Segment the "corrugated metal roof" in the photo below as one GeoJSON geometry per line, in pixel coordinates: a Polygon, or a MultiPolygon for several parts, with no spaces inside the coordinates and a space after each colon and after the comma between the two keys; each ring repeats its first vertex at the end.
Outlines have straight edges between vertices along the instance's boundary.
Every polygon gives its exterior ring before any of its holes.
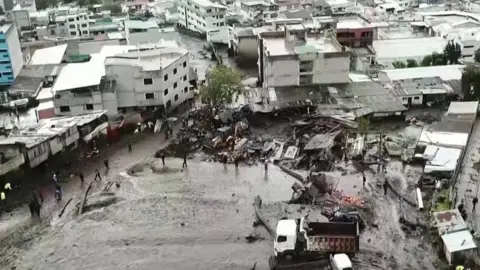
{"type": "Polygon", "coordinates": [[[466,250],[474,249],[477,247],[470,232],[467,230],[462,230],[464,231],[460,231],[452,233],[445,234],[441,236],[447,250],[451,253],[466,250]]]}

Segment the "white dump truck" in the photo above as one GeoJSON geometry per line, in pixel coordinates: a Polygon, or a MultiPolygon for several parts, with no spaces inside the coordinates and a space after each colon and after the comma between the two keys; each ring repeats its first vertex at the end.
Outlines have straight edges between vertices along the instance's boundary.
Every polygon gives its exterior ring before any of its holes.
{"type": "Polygon", "coordinates": [[[358,222],[310,222],[304,218],[299,219],[284,219],[277,222],[276,235],[274,242],[274,256],[270,257],[269,262],[271,270],[303,269],[324,269],[328,267],[335,270],[353,270],[349,256],[352,257],[359,251],[359,227],[358,222]]]}

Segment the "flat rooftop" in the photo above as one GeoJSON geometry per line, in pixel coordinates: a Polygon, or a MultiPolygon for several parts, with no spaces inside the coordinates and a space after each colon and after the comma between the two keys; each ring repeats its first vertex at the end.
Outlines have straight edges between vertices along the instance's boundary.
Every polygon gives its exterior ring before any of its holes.
{"type": "Polygon", "coordinates": [[[461,78],[464,67],[463,65],[447,65],[443,66],[439,66],[419,67],[414,68],[394,69],[389,69],[379,71],[385,73],[391,81],[411,79],[422,78],[440,77],[443,80],[460,80],[461,78]]]}
{"type": "Polygon", "coordinates": [[[64,56],[67,48],[67,44],[64,44],[56,46],[39,49],[36,50],[33,55],[29,63],[29,65],[41,65],[56,64],[60,64],[63,59],[64,56]]]}
{"type": "Polygon", "coordinates": [[[364,28],[369,27],[369,24],[359,18],[350,18],[348,19],[339,19],[337,23],[337,29],[353,29],[364,28]]]}
{"type": "Polygon", "coordinates": [[[341,51],[329,40],[324,38],[315,39],[307,38],[306,42],[299,43],[295,44],[295,42],[290,43],[285,41],[285,37],[280,37],[272,38],[266,37],[268,38],[264,38],[265,48],[269,55],[272,56],[293,55],[313,52],[324,53],[337,52],[341,51]]]}
{"type": "Polygon", "coordinates": [[[447,43],[447,40],[440,37],[428,37],[426,38],[408,38],[404,39],[384,40],[377,40],[373,41],[373,47],[376,52],[377,59],[402,59],[423,57],[427,55],[434,53],[432,52],[442,53],[444,48],[447,43]]]}

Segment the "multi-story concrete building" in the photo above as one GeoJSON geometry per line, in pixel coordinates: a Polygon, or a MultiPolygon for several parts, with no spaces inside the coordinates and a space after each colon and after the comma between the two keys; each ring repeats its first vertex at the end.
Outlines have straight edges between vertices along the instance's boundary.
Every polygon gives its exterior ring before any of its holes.
{"type": "Polygon", "coordinates": [[[259,49],[259,82],[264,87],[269,87],[301,85],[345,83],[349,83],[350,53],[345,47],[340,45],[333,37],[328,38],[309,33],[307,29],[291,28],[287,26],[284,31],[276,32],[265,32],[259,34],[258,51],[259,49]]]}
{"type": "Polygon", "coordinates": [[[68,116],[88,113],[100,110],[107,110],[107,115],[117,115],[120,109],[137,108],[153,108],[162,111],[169,111],[193,96],[193,92],[189,88],[189,55],[187,50],[181,48],[156,46],[139,48],[135,46],[121,45],[110,45],[103,47],[100,53],[94,54],[89,62],[76,64],[69,64],[64,67],[52,87],[54,108],[55,114],[68,116]]]}
{"type": "Polygon", "coordinates": [[[81,13],[77,14],[71,14],[66,16],[66,21],[65,23],[69,36],[73,37],[80,36],[85,37],[89,37],[90,33],[89,28],[89,18],[88,13],[81,13]]]}
{"type": "Polygon", "coordinates": [[[254,22],[264,22],[264,20],[269,19],[278,18],[278,13],[279,7],[275,4],[270,2],[260,1],[250,1],[246,2],[241,2],[241,13],[246,20],[254,22]]]}
{"type": "Polygon", "coordinates": [[[178,24],[183,27],[193,31],[205,34],[209,31],[219,27],[223,27],[227,25],[226,23],[227,7],[216,3],[213,3],[207,0],[181,0],[177,2],[177,7],[179,14],[178,24]]]}
{"type": "Polygon", "coordinates": [[[364,47],[371,46],[374,40],[376,40],[378,35],[377,27],[373,26],[368,22],[362,18],[355,16],[353,17],[348,17],[338,18],[336,29],[336,38],[339,43],[344,46],[353,47],[364,47]]]}
{"type": "Polygon", "coordinates": [[[0,85],[11,85],[14,81],[15,77],[19,74],[24,64],[24,60],[19,39],[18,32],[14,24],[4,24],[0,26],[0,85]]]}
{"type": "Polygon", "coordinates": [[[117,104],[118,108],[147,107],[153,107],[168,112],[186,100],[193,97],[193,92],[189,90],[189,54],[187,50],[180,48],[165,47],[156,49],[141,51],[134,51],[105,58],[105,65],[106,79],[115,81],[117,104]]]}

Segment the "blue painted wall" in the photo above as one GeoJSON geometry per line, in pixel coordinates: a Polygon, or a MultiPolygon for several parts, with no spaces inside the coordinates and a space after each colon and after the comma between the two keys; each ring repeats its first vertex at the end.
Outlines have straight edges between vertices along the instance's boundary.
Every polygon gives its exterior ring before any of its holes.
{"type": "Polygon", "coordinates": [[[0,33],[0,85],[10,85],[13,83],[14,79],[13,71],[12,66],[10,55],[7,43],[7,39],[6,34],[2,33],[0,33]]]}

